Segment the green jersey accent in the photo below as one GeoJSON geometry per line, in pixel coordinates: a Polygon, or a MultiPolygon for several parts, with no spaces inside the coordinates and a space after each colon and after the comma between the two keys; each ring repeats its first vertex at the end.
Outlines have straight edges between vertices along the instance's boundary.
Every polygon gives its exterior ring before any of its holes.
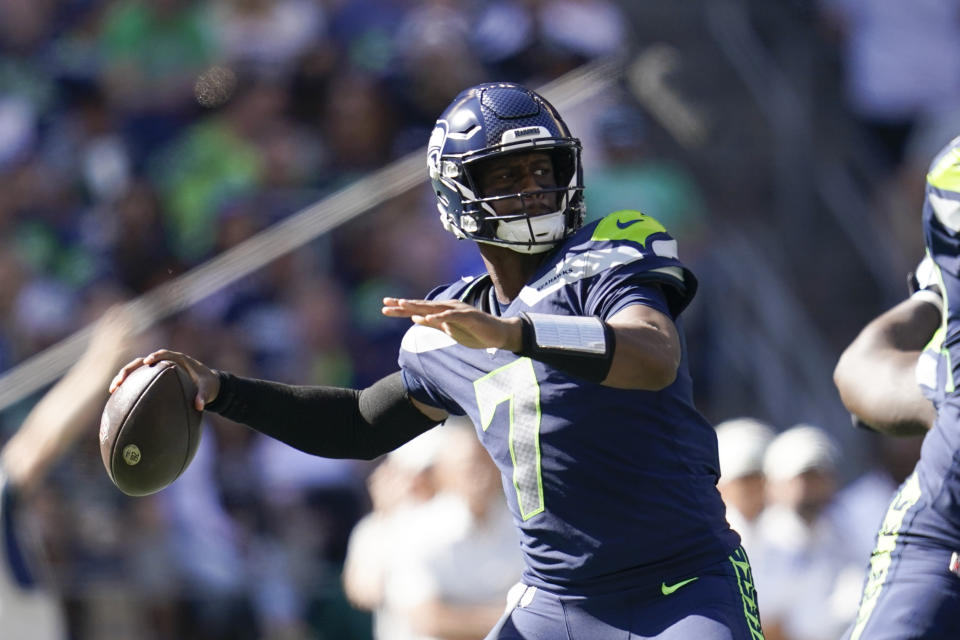
{"type": "Polygon", "coordinates": [[[953,191],[960,191],[960,148],[954,148],[942,156],[931,169],[927,176],[928,183],[935,188],[953,191]]]}
{"type": "Polygon", "coordinates": [[[655,233],[666,233],[665,228],[656,220],[637,211],[629,210],[624,210],[608,215],[600,221],[591,237],[591,241],[630,240],[644,245],[648,237],[655,233]]]}
{"type": "Polygon", "coordinates": [[[743,605],[744,615],[753,640],[764,640],[757,602],[756,591],[751,567],[745,551],[741,545],[728,558],[735,571],[743,605]]]}
{"type": "Polygon", "coordinates": [[[915,471],[904,483],[899,491],[893,499],[879,531],[877,545],[871,556],[869,574],[858,610],[855,625],[849,640],[859,640],[871,615],[874,610],[888,575],[888,571],[891,564],[891,552],[895,549],[900,530],[907,512],[921,498],[921,490],[918,476],[915,471]]]}

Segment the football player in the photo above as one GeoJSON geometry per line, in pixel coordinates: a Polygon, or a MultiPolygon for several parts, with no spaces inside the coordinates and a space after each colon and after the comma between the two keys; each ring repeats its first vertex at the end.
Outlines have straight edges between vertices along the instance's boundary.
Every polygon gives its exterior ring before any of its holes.
{"type": "Polygon", "coordinates": [[[198,383],[197,404],[311,453],[324,456],[375,458],[440,423],[448,414],[467,415],[501,472],[506,498],[519,531],[526,568],[507,613],[487,638],[621,638],[631,633],[644,638],[762,639],[751,569],[736,533],[727,525],[719,492],[716,432],[694,407],[680,315],[696,293],[696,280],[678,259],[677,243],[657,221],[636,211],[617,211],[585,226],[580,144],[553,107],[536,93],[512,83],[487,83],[462,91],[440,117],[429,141],[428,168],[443,226],[458,237],[476,242],[487,272],[436,288],[422,300],[385,298],[383,314],[413,320],[400,348],[399,371],[362,390],[284,385],[217,372],[186,355],[164,350],[134,360],[119,372],[112,389],[134,368],[170,358],[188,370],[198,383]]]}
{"type": "Polygon", "coordinates": [[[856,619],[845,636],[846,640],[941,639],[960,638],[960,487],[960,396],[956,384],[960,370],[960,187],[960,138],[953,139],[934,159],[928,172],[923,213],[923,229],[927,256],[917,269],[916,294],[870,322],[843,354],[833,375],[845,404],[861,422],[880,431],[896,434],[923,433],[927,428],[918,465],[897,491],[879,529],[856,619]]]}

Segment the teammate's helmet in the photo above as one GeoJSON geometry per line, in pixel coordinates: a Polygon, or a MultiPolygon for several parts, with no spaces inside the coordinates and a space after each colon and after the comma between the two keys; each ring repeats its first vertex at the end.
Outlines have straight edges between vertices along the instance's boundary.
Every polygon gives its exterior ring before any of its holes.
{"type": "Polygon", "coordinates": [[[553,106],[534,92],[514,83],[488,83],[475,86],[460,93],[439,118],[430,139],[428,150],[428,166],[443,226],[460,238],[469,238],[479,242],[506,246],[521,253],[539,253],[547,251],[582,225],[584,212],[580,141],[571,136],[568,128],[553,106]],[[475,171],[478,162],[508,154],[531,151],[546,152],[551,156],[557,187],[541,189],[539,193],[557,192],[558,210],[538,215],[526,211],[532,193],[517,193],[485,198],[477,186],[475,171]],[[520,212],[509,215],[497,215],[491,202],[517,197],[524,205],[520,212]]]}

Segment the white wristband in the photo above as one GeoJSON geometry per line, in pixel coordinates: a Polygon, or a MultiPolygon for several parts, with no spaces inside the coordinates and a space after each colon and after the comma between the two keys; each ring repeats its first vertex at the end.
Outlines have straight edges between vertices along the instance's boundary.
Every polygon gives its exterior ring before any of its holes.
{"type": "Polygon", "coordinates": [[[541,349],[546,349],[600,355],[605,354],[607,346],[604,325],[600,317],[567,316],[527,312],[526,315],[532,326],[535,346],[541,349]]]}

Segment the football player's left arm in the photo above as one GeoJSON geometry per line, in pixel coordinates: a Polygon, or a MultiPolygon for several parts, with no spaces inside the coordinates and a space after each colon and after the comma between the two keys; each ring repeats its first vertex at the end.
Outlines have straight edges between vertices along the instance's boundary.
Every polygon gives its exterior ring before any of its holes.
{"type": "Polygon", "coordinates": [[[915,374],[918,357],[940,324],[941,316],[937,306],[913,297],[904,301],[872,320],[842,353],[834,371],[834,380],[844,406],[865,424],[878,431],[891,435],[910,435],[921,434],[931,427],[936,415],[933,405],[923,395],[917,383],[915,374]]]}
{"type": "Polygon", "coordinates": [[[615,348],[609,372],[602,384],[618,388],[658,391],[668,386],[675,381],[682,354],[679,336],[675,324],[669,316],[651,307],[641,304],[634,304],[619,311],[606,322],[613,328],[615,336],[615,348]]]}

